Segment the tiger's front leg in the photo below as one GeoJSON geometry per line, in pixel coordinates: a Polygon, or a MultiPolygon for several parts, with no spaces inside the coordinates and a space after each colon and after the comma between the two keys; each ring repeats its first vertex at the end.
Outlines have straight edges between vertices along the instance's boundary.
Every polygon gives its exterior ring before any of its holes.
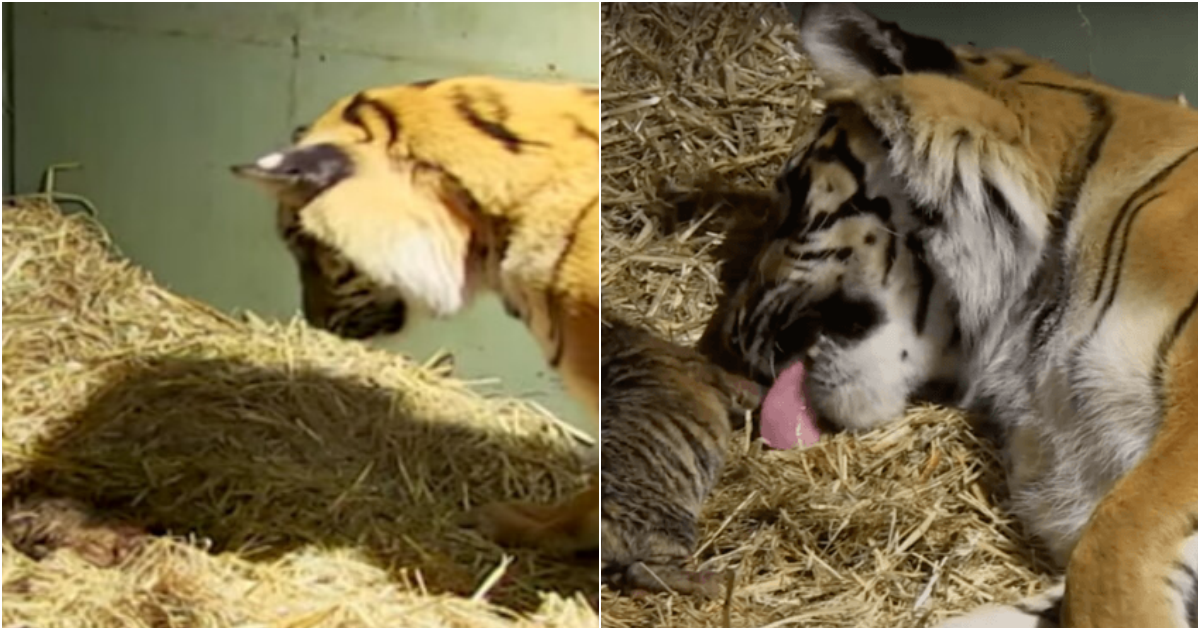
{"type": "Polygon", "coordinates": [[[598,474],[592,474],[586,489],[560,503],[544,505],[521,501],[499,501],[484,505],[468,513],[465,524],[475,528],[486,537],[503,546],[528,547],[555,554],[567,555],[597,549],[599,539],[599,501],[598,474]]]}
{"type": "MultiPolygon", "coordinates": [[[[557,504],[543,505],[520,501],[499,501],[481,507],[468,514],[467,521],[484,535],[503,546],[529,547],[552,553],[568,554],[597,549],[599,545],[599,471],[591,473],[587,489],[557,504]]],[[[598,418],[599,396],[599,313],[592,300],[569,302],[558,314],[562,346],[547,345],[550,362],[562,375],[566,389],[598,418]]]]}
{"type": "Polygon", "coordinates": [[[1193,318],[1183,338],[1171,355],[1166,380],[1166,413],[1156,438],[1140,462],[1111,489],[1093,513],[1077,545],[1073,549],[1068,563],[1062,617],[1067,627],[1195,627],[1197,599],[1196,569],[1197,559],[1197,419],[1196,322],[1193,318]]]}

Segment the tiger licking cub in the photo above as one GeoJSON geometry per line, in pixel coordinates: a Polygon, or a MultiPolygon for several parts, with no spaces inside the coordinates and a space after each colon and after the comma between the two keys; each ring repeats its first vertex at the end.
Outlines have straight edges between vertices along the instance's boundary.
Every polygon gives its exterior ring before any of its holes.
{"type": "Polygon", "coordinates": [[[1196,626],[1197,505],[1197,113],[1175,101],[1126,92],[1014,50],[981,50],[909,34],[850,5],[806,3],[799,19],[801,46],[825,83],[826,113],[814,140],[789,162],[778,182],[781,204],[751,269],[734,285],[701,342],[712,356],[768,385],[792,363],[804,362],[808,402],[824,420],[850,428],[866,428],[895,417],[909,395],[930,382],[950,378],[962,405],[999,428],[1008,470],[1012,511],[1044,544],[1065,572],[1064,584],[1032,601],[981,610],[951,625],[1196,626]]]}
{"type": "MultiPolygon", "coordinates": [[[[303,310],[309,323],[351,339],[400,332],[415,311],[446,317],[457,313],[481,290],[494,291],[535,336],[549,364],[560,372],[569,391],[596,415],[599,401],[599,93],[596,89],[475,76],[369,89],[339,100],[309,127],[297,130],[292,146],[233,169],[236,174],[263,183],[278,200],[277,227],[297,262],[303,288],[303,310]]],[[[473,515],[474,525],[501,544],[532,546],[563,553],[595,549],[598,543],[598,487],[594,474],[586,490],[554,506],[505,501],[480,507],[473,515]]]]}

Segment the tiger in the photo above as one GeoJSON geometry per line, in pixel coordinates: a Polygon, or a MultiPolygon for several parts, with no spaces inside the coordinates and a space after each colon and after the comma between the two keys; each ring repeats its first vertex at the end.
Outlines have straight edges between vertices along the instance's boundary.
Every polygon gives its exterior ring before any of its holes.
{"type": "Polygon", "coordinates": [[[693,349],[667,341],[610,313],[602,316],[602,427],[601,556],[604,581],[622,590],[670,591],[707,598],[719,595],[723,574],[684,569],[697,541],[696,522],[704,502],[721,475],[733,423],[757,406],[759,391],[752,384],[717,367],[693,349]]]}
{"type": "MultiPolygon", "coordinates": [[[[448,318],[464,309],[477,294],[487,290],[499,296],[509,314],[521,320],[539,344],[547,362],[561,375],[567,391],[587,408],[597,422],[599,343],[599,91],[589,86],[523,81],[486,76],[460,76],[363,90],[338,100],[310,125],[296,130],[289,147],[232,168],[234,174],[263,185],[277,200],[276,229],[295,259],[302,287],[302,309],[307,323],[346,338],[363,339],[406,332],[422,317],[448,318]]],[[[573,554],[598,547],[598,481],[593,474],[585,490],[553,506],[506,500],[482,505],[464,515],[463,521],[499,543],[573,554]]]]}
{"type": "Polygon", "coordinates": [[[1061,574],[1054,587],[1023,602],[985,607],[947,621],[946,626],[1196,626],[1197,618],[1197,240],[1197,112],[1174,100],[1124,91],[1017,50],[956,46],[908,32],[850,5],[805,3],[797,18],[801,46],[823,83],[820,96],[827,106],[812,137],[788,163],[775,184],[778,202],[747,268],[737,275],[703,336],[705,352],[769,385],[783,368],[801,361],[808,376],[802,393],[824,423],[861,430],[887,422],[928,382],[946,381],[956,403],[996,432],[1005,464],[1011,511],[1040,542],[1061,574]]]}

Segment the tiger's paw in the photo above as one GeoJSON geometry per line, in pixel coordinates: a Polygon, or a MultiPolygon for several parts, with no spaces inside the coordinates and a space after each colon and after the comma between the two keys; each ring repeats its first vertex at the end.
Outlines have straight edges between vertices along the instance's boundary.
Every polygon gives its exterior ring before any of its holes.
{"type": "Polygon", "coordinates": [[[526,547],[557,555],[569,555],[598,549],[598,530],[596,505],[581,505],[579,499],[575,498],[558,504],[542,505],[518,501],[489,503],[464,514],[461,524],[477,530],[484,536],[505,547],[526,547]]]}
{"type": "Polygon", "coordinates": [[[936,626],[940,628],[1054,628],[1061,627],[1061,613],[1064,585],[1060,582],[1048,590],[1016,603],[1007,605],[991,604],[978,608],[964,615],[948,619],[936,626]]]}

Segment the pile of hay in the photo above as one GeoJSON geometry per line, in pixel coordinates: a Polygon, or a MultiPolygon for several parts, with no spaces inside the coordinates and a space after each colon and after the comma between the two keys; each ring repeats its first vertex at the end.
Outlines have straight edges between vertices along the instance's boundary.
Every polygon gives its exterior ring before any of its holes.
{"type": "MultiPolygon", "coordinates": [[[[766,452],[746,434],[737,438],[726,472],[703,514],[697,561],[704,568],[737,570],[731,601],[707,603],[672,595],[627,597],[602,589],[602,624],[607,627],[922,626],[990,601],[1014,601],[1049,585],[1049,570],[1020,526],[997,507],[1004,494],[994,452],[974,437],[960,413],[929,406],[914,409],[899,423],[863,436],[829,435],[816,447],[788,452],[766,452]]],[[[819,82],[798,50],[798,35],[788,15],[770,4],[603,4],[603,133],[603,294],[606,305],[684,344],[697,340],[720,295],[719,270],[711,254],[720,245],[725,218],[757,209],[734,195],[714,194],[690,208],[692,216],[677,216],[668,201],[679,192],[723,190],[754,195],[767,190],[785,159],[822,105],[811,97],[819,82]]]]}
{"type": "Polygon", "coordinates": [[[513,496],[548,502],[583,486],[583,466],[572,431],[527,403],[485,399],[440,371],[294,323],[282,325],[236,320],[161,288],[144,272],[113,255],[103,232],[84,216],[66,217],[47,203],[23,202],[3,209],[3,459],[5,514],[3,623],[10,627],[216,626],[595,627],[596,561],[556,560],[499,548],[455,522],[467,507],[513,496]]]}
{"type": "Polygon", "coordinates": [[[695,209],[699,216],[675,233],[660,239],[660,232],[670,232],[680,218],[663,199],[665,193],[715,189],[756,192],[769,190],[777,172],[794,148],[792,138],[820,106],[811,99],[811,88],[818,84],[806,60],[796,50],[794,29],[779,17],[782,10],[767,4],[695,5],[605,3],[602,7],[602,286],[606,306],[622,310],[679,342],[695,342],[707,321],[717,297],[717,279],[707,255],[721,240],[711,228],[723,226],[724,215],[742,210],[725,203],[695,209]]]}

